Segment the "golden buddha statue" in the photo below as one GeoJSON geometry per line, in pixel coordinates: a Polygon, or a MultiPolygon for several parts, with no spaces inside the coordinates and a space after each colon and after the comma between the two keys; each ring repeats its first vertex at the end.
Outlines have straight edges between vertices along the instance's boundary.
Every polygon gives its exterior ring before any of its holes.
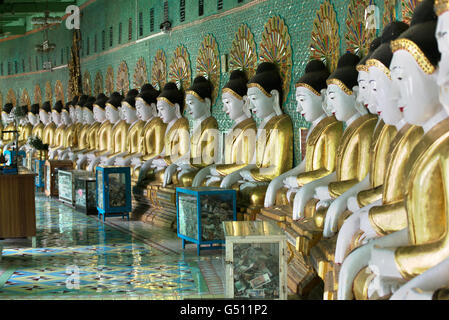
{"type": "Polygon", "coordinates": [[[58,152],[63,146],[64,141],[64,137],[66,130],[66,126],[63,122],[61,118],[62,109],[63,109],[62,101],[58,100],[54,105],[52,111],[52,119],[56,126],[55,135],[52,143],[49,147],[49,158],[50,160],[54,159],[58,159],[58,152]]]}
{"type": "Polygon", "coordinates": [[[29,121],[32,125],[33,126],[31,134],[32,136],[42,138],[44,128],[44,124],[40,121],[39,111],[40,109],[40,105],[38,104],[33,104],[31,107],[30,112],[28,112],[28,115],[29,121]]]}
{"type": "Polygon", "coordinates": [[[28,115],[28,106],[24,105],[26,106],[21,106],[22,112],[25,116],[20,121],[19,127],[18,129],[19,133],[19,137],[18,141],[19,145],[19,149],[24,149],[25,144],[28,142],[28,138],[32,135],[33,125],[29,122],[28,115]]]}
{"type": "Polygon", "coordinates": [[[190,148],[189,157],[185,156],[177,160],[170,165],[165,172],[164,181],[164,187],[173,184],[181,186],[191,186],[196,173],[201,169],[215,162],[218,148],[218,124],[215,118],[211,117],[211,106],[213,86],[211,82],[202,76],[197,76],[191,86],[186,92],[186,96],[185,101],[194,123],[190,140],[190,148]]]}
{"type": "Polygon", "coordinates": [[[44,125],[43,135],[42,140],[44,144],[53,145],[54,138],[56,129],[56,125],[52,120],[52,115],[51,106],[49,101],[45,101],[42,107],[39,112],[40,118],[44,125]]]}
{"type": "MultiPolygon", "coordinates": [[[[5,125],[3,129],[3,131],[12,131],[16,130],[15,124],[11,113],[13,109],[13,104],[11,103],[6,103],[2,109],[1,118],[2,121],[5,125]]],[[[1,139],[2,145],[1,144],[2,149],[2,154],[8,144],[12,143],[14,139],[14,134],[12,133],[5,133],[3,134],[2,135],[2,141],[1,139]]]]}
{"type": "Polygon", "coordinates": [[[293,127],[290,117],[282,112],[281,105],[283,100],[282,79],[276,66],[268,62],[264,62],[258,66],[256,73],[249,81],[247,94],[249,98],[253,114],[262,121],[257,128],[256,151],[250,164],[226,176],[221,183],[222,188],[233,188],[238,190],[238,201],[240,206],[248,207],[257,212],[263,206],[266,191],[270,181],[292,168],[293,162],[293,147],[291,142],[293,138],[293,127]]]}

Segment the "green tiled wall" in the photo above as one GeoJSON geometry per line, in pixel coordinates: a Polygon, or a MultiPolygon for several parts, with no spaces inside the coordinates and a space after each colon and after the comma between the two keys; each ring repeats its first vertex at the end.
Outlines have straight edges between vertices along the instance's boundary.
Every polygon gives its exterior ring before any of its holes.
{"type": "MultiPolygon", "coordinates": [[[[82,10],[81,29],[83,40],[82,61],[82,75],[87,69],[91,76],[92,88],[96,73],[100,71],[105,81],[107,66],[113,66],[116,80],[118,66],[122,60],[126,61],[129,71],[129,79],[132,87],[134,68],[139,58],[144,56],[150,80],[152,62],[157,50],[162,48],[167,58],[167,70],[176,47],[182,43],[189,52],[193,78],[195,76],[196,62],[199,47],[205,35],[211,33],[218,43],[220,55],[229,53],[235,33],[243,22],[247,24],[254,35],[258,53],[264,25],[271,16],[278,15],[282,17],[288,27],[292,42],[293,62],[292,78],[289,95],[284,110],[293,118],[295,130],[295,163],[300,159],[300,136],[298,128],[309,126],[295,111],[294,82],[300,77],[309,58],[309,45],[313,22],[320,5],[325,0],[244,0],[240,3],[236,0],[223,0],[223,9],[217,10],[217,0],[204,0],[204,16],[198,17],[198,0],[185,0],[185,22],[180,22],[180,0],[168,0],[169,16],[173,27],[180,28],[168,35],[159,35],[143,42],[133,43],[137,40],[159,32],[159,25],[163,20],[164,0],[96,0],[82,10]],[[138,36],[138,22],[139,12],[143,13],[143,36],[138,36]],[[132,40],[128,41],[128,18],[133,18],[132,40]],[[150,8],[154,8],[154,32],[150,32],[150,8]],[[102,51],[101,34],[104,29],[106,33],[106,49],[102,51]],[[123,23],[121,44],[118,44],[118,24],[123,23]],[[113,26],[113,46],[109,47],[109,29],[113,26]],[[97,33],[97,52],[94,52],[94,37],[97,33]],[[86,43],[89,38],[90,52],[87,56],[86,43]],[[202,23],[194,23],[204,18],[210,18],[202,23]]],[[[0,92],[3,96],[3,104],[9,88],[13,89],[19,99],[23,89],[27,89],[33,102],[33,89],[36,84],[40,84],[43,97],[45,93],[45,82],[50,81],[54,90],[55,80],[61,80],[66,94],[68,79],[68,68],[63,68],[49,72],[36,72],[36,66],[34,45],[42,42],[44,33],[40,32],[16,39],[0,42],[0,63],[3,63],[3,76],[0,75],[0,92]],[[14,75],[14,60],[19,63],[19,74],[7,77],[7,61],[11,62],[14,75]],[[25,75],[22,69],[22,59],[25,59],[25,75]],[[29,61],[30,55],[32,64],[30,70],[29,61]]],[[[56,50],[49,56],[56,67],[67,64],[67,50],[71,44],[71,31],[66,29],[64,24],[49,32],[49,39],[57,45],[56,50]]],[[[337,14],[341,42],[340,49],[341,53],[345,52],[344,35],[346,31],[345,19],[347,15],[349,0],[330,0],[337,14]]],[[[213,114],[217,119],[221,130],[229,128],[232,124],[223,111],[220,96],[213,108],[213,114]]],[[[383,13],[383,0],[376,0],[375,4],[379,7],[381,18],[383,13]]],[[[228,81],[229,74],[222,74],[220,88],[228,81]]],[[[39,69],[42,69],[43,58],[39,55],[39,69]]]]}

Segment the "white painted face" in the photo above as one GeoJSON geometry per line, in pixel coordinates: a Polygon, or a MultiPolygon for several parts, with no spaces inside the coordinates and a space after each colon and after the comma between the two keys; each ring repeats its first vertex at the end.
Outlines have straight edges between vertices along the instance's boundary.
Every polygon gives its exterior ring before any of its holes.
{"type": "Polygon", "coordinates": [[[61,114],[61,120],[63,124],[67,126],[71,124],[71,120],[70,115],[68,112],[63,111],[61,114]]]}
{"type": "Polygon", "coordinates": [[[227,115],[230,119],[235,121],[244,115],[244,110],[245,100],[243,99],[239,99],[233,95],[227,92],[226,92],[222,94],[223,110],[227,115]]]}
{"type": "Polygon", "coordinates": [[[394,53],[390,67],[392,79],[396,83],[399,90],[399,98],[398,107],[402,110],[405,121],[411,124],[422,126],[426,122],[440,110],[439,97],[439,88],[436,82],[436,77],[433,75],[428,75],[423,72],[411,54],[404,50],[400,50],[394,53]]]}
{"type": "Polygon", "coordinates": [[[369,104],[376,108],[376,112],[383,120],[386,124],[390,125],[394,125],[398,123],[402,118],[402,114],[397,106],[397,96],[394,92],[395,88],[392,81],[383,71],[376,67],[370,67],[369,73],[369,77],[371,92],[369,102],[369,104]]]}
{"type": "Polygon", "coordinates": [[[176,106],[170,106],[167,102],[162,100],[158,100],[157,103],[157,108],[160,116],[163,122],[167,124],[171,122],[172,120],[176,118],[176,110],[177,104],[174,105],[176,106]]]}
{"type": "Polygon", "coordinates": [[[11,118],[9,114],[5,112],[2,111],[1,116],[2,121],[6,123],[9,123],[11,118]]]}
{"type": "Polygon", "coordinates": [[[69,110],[70,116],[72,123],[76,123],[77,118],[76,115],[76,108],[72,106],[69,106],[69,110]]]}
{"type": "Polygon", "coordinates": [[[103,122],[105,119],[105,110],[100,107],[96,105],[94,105],[93,112],[93,116],[95,121],[99,122],[103,122]]]}
{"type": "Polygon", "coordinates": [[[370,113],[375,114],[376,112],[375,107],[373,111],[373,107],[369,105],[369,97],[371,93],[369,83],[369,73],[364,71],[359,71],[358,74],[358,85],[359,89],[357,97],[357,102],[358,102],[370,111],[370,113]]]}
{"type": "Polygon", "coordinates": [[[125,114],[124,114],[122,106],[119,106],[118,108],[118,112],[120,120],[125,120],[125,114]]]}
{"type": "Polygon", "coordinates": [[[310,90],[304,87],[297,87],[296,90],[297,112],[301,114],[307,122],[312,122],[319,118],[319,117],[325,113],[322,107],[322,97],[315,94],[310,90]]]}
{"type": "Polygon", "coordinates": [[[338,86],[334,84],[330,84],[327,89],[327,104],[328,108],[335,116],[337,120],[342,121],[346,121],[350,119],[354,115],[358,112],[355,107],[356,98],[354,94],[348,95],[338,86]]]}
{"type": "Polygon", "coordinates": [[[39,112],[39,116],[44,125],[47,125],[51,120],[51,118],[50,113],[47,112],[42,109],[40,109],[39,112]]]}
{"type": "Polygon", "coordinates": [[[122,111],[124,116],[124,120],[129,124],[132,124],[136,119],[136,109],[132,108],[128,103],[124,102],[122,102],[122,111]]]}
{"type": "Polygon", "coordinates": [[[30,112],[28,114],[28,119],[30,123],[34,126],[38,124],[40,120],[39,118],[39,114],[34,114],[30,112]]]}
{"type": "Polygon", "coordinates": [[[112,123],[115,123],[120,120],[119,112],[116,108],[109,104],[106,104],[106,119],[112,123]]]}
{"type": "MultiPolygon", "coordinates": [[[[255,87],[250,87],[252,88],[248,88],[248,97],[251,104],[250,108],[253,113],[257,118],[262,119],[266,117],[272,113],[275,112],[274,107],[274,99],[279,97],[276,95],[272,95],[272,97],[267,97],[259,88],[255,87]]],[[[276,91],[277,90],[273,90],[273,92],[276,91]]]]}
{"type": "Polygon", "coordinates": [[[82,109],[78,104],[75,109],[76,118],[76,122],[83,123],[83,111],[82,109]]]}
{"type": "Polygon", "coordinates": [[[51,115],[52,119],[53,122],[57,125],[59,125],[61,122],[61,114],[56,111],[52,111],[51,115]]]}
{"type": "Polygon", "coordinates": [[[208,100],[207,97],[204,102],[200,101],[198,98],[190,94],[187,94],[185,100],[188,112],[193,120],[199,119],[207,113],[210,107],[210,103],[209,105],[208,100]]]}
{"type": "Polygon", "coordinates": [[[84,124],[92,124],[94,120],[93,114],[92,110],[91,112],[88,108],[83,108],[83,120],[84,124]]]}
{"type": "Polygon", "coordinates": [[[142,98],[137,98],[136,101],[136,114],[139,120],[146,121],[152,116],[153,112],[152,107],[145,102],[142,98]]]}
{"type": "Polygon", "coordinates": [[[446,12],[441,15],[438,18],[436,33],[436,38],[438,42],[438,47],[441,54],[441,59],[439,63],[437,78],[437,83],[439,87],[439,100],[447,112],[449,113],[449,12],[446,12]]]}

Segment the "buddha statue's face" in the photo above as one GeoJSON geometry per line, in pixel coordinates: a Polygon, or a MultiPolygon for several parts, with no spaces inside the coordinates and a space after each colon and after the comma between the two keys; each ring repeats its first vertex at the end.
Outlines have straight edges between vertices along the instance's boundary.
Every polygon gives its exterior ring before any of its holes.
{"type": "Polygon", "coordinates": [[[45,125],[49,124],[51,120],[50,117],[51,119],[50,113],[49,113],[42,109],[40,109],[39,114],[40,119],[43,123],[45,125]]]}
{"type": "Polygon", "coordinates": [[[105,119],[105,110],[100,107],[96,105],[94,105],[93,110],[93,116],[95,121],[99,122],[103,122],[105,119]]]}
{"type": "Polygon", "coordinates": [[[105,115],[106,113],[106,119],[112,123],[115,123],[120,120],[119,112],[118,109],[111,105],[110,104],[106,104],[106,110],[105,115]]]}
{"type": "Polygon", "coordinates": [[[324,114],[324,110],[322,108],[322,98],[313,93],[310,89],[301,86],[296,89],[297,112],[301,114],[307,122],[312,122],[319,118],[320,116],[324,114]]]}
{"type": "Polygon", "coordinates": [[[169,105],[166,101],[161,100],[157,100],[157,110],[159,113],[159,115],[164,123],[168,123],[175,119],[176,117],[176,108],[177,104],[174,106],[169,105]]]}
{"type": "Polygon", "coordinates": [[[3,111],[2,110],[1,117],[2,121],[6,123],[9,123],[10,121],[10,115],[7,113],[3,111]]]}
{"type": "Polygon", "coordinates": [[[57,125],[61,124],[61,114],[58,112],[53,110],[51,114],[52,121],[57,125]]]}
{"type": "Polygon", "coordinates": [[[369,83],[369,73],[365,71],[359,71],[358,74],[358,85],[359,89],[358,94],[356,98],[358,103],[362,105],[370,111],[370,113],[375,114],[376,112],[375,108],[369,105],[369,97],[371,93],[369,83]]]}
{"type": "Polygon", "coordinates": [[[125,117],[122,106],[120,106],[118,107],[118,111],[119,119],[121,120],[125,120],[125,117]]]}
{"type": "MultiPolygon", "coordinates": [[[[277,95],[273,95],[269,97],[262,92],[259,88],[255,87],[250,87],[252,88],[248,88],[248,97],[251,104],[251,109],[253,113],[257,118],[262,119],[266,117],[275,112],[274,107],[274,99],[279,97],[277,95]]],[[[278,91],[277,90],[273,90],[273,93],[278,91]]]]}
{"type": "Polygon", "coordinates": [[[122,111],[124,116],[124,120],[129,124],[131,124],[135,122],[136,120],[136,109],[126,102],[122,102],[122,111]]]}
{"type": "Polygon", "coordinates": [[[71,120],[70,115],[68,112],[64,111],[61,114],[61,120],[63,124],[67,126],[71,124],[71,120]]]}
{"type": "Polygon", "coordinates": [[[437,25],[436,34],[436,38],[438,42],[438,47],[441,54],[441,59],[439,63],[437,78],[437,83],[439,87],[439,100],[445,109],[449,114],[449,12],[446,12],[439,16],[437,25]]]}
{"type": "Polygon", "coordinates": [[[233,95],[227,92],[226,92],[222,95],[223,109],[223,110],[227,115],[230,119],[235,121],[244,115],[244,107],[245,103],[244,99],[239,99],[233,95]]]}
{"type": "Polygon", "coordinates": [[[75,123],[77,119],[76,116],[76,109],[75,107],[70,105],[69,108],[69,112],[72,123],[75,123]]]}
{"type": "Polygon", "coordinates": [[[346,94],[340,87],[334,84],[330,84],[327,89],[327,104],[328,108],[335,116],[337,120],[342,121],[347,121],[353,116],[357,113],[355,106],[356,99],[354,94],[350,95],[346,94]]]}
{"type": "Polygon", "coordinates": [[[390,67],[392,79],[396,84],[399,90],[398,106],[403,113],[403,117],[408,123],[421,126],[427,122],[430,118],[440,111],[441,106],[439,103],[439,89],[434,75],[427,75],[419,66],[411,54],[404,50],[400,50],[394,53],[390,67]]]}
{"type": "Polygon", "coordinates": [[[185,100],[188,112],[193,120],[199,119],[200,118],[206,114],[210,109],[210,103],[207,102],[209,101],[206,97],[205,101],[200,101],[196,96],[189,94],[187,94],[185,100]]]}
{"type": "Polygon", "coordinates": [[[38,124],[40,120],[39,118],[39,114],[35,114],[31,112],[28,112],[28,119],[30,123],[34,126],[38,124]]]}
{"type": "Polygon", "coordinates": [[[136,114],[138,119],[143,121],[147,121],[154,113],[152,106],[148,105],[142,98],[137,98],[136,101],[136,114]]]}
{"type": "Polygon", "coordinates": [[[83,123],[86,124],[92,124],[94,122],[93,111],[87,108],[83,108],[83,123]]]}
{"type": "Polygon", "coordinates": [[[390,125],[394,125],[399,122],[402,118],[402,114],[397,106],[397,94],[394,93],[395,89],[393,85],[392,81],[383,71],[376,67],[370,67],[369,74],[369,80],[371,92],[369,102],[376,110],[378,115],[383,119],[386,124],[390,125]]]}
{"type": "Polygon", "coordinates": [[[76,122],[81,123],[83,123],[83,111],[82,109],[78,104],[75,109],[76,118],[76,122]]]}

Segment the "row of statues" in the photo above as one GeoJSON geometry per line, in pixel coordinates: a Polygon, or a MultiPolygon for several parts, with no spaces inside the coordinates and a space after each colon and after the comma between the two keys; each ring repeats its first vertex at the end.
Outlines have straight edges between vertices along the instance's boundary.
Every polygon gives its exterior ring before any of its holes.
{"type": "MultiPolygon", "coordinates": [[[[285,217],[288,225],[301,244],[298,252],[305,257],[313,256],[319,266],[326,265],[325,272],[334,272],[338,299],[417,299],[447,299],[449,290],[449,215],[447,173],[449,154],[449,43],[447,37],[449,25],[449,0],[423,0],[417,5],[410,26],[396,20],[385,27],[381,36],[372,42],[367,56],[362,59],[351,53],[344,54],[331,74],[321,60],[311,60],[296,85],[297,110],[311,125],[307,135],[305,156],[298,166],[293,167],[293,126],[290,117],[283,112],[282,76],[274,63],[262,62],[250,80],[243,71],[234,70],[222,91],[223,109],[234,124],[226,133],[221,150],[218,125],[211,113],[213,84],[203,76],[197,76],[186,91],[170,81],[160,92],[148,84],[137,90],[130,90],[125,97],[116,91],[108,98],[102,93],[96,98],[83,95],[64,105],[59,100],[52,108],[48,101],[41,106],[33,105],[20,131],[19,148],[30,148],[26,143],[28,136],[38,136],[50,146],[49,159],[72,160],[78,169],[94,171],[97,165],[129,166],[137,186],[153,186],[173,189],[180,186],[233,188],[237,191],[239,207],[257,212],[257,218],[270,220],[285,217]],[[192,129],[184,116],[186,112],[191,116],[192,129]]],[[[2,112],[2,120],[11,130],[11,104],[6,104],[2,112]]],[[[2,149],[8,149],[13,142],[10,136],[3,136],[2,149]]]]}

